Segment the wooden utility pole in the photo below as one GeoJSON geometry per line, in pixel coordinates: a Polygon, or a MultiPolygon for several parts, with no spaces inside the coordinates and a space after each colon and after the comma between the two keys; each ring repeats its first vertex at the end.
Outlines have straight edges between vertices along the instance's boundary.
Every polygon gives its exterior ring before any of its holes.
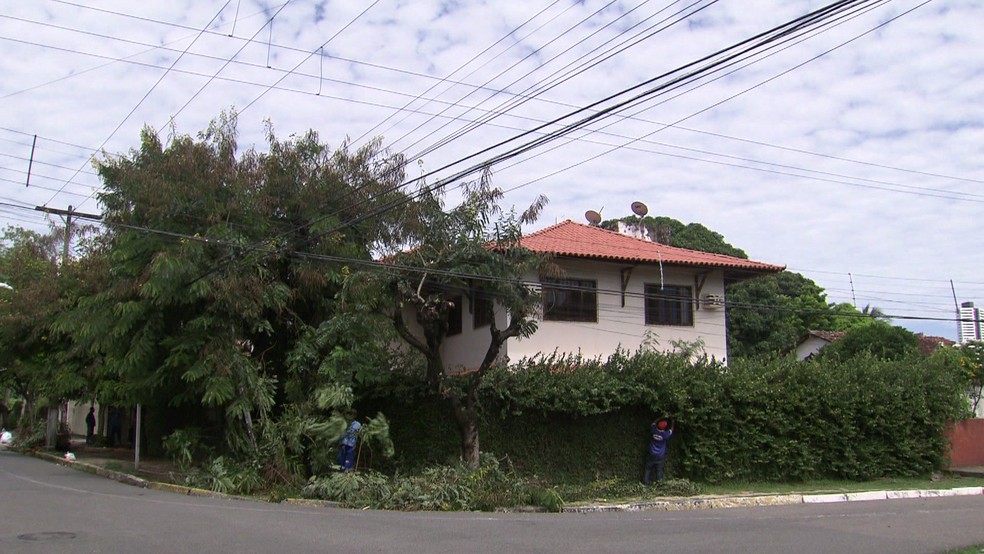
{"type": "MultiPolygon", "coordinates": [[[[67,210],[56,209],[43,206],[36,206],[34,210],[65,217],[65,229],[63,245],[61,272],[64,272],[70,258],[70,248],[72,232],[72,215],[99,220],[101,216],[92,214],[80,213],[73,210],[73,206],[69,205],[67,210]]],[[[49,406],[46,424],[46,447],[50,449],[55,446],[55,440],[57,432],[57,414],[59,411],[59,403],[50,402],[49,406]],[[51,414],[53,409],[56,414],[51,414]]]]}

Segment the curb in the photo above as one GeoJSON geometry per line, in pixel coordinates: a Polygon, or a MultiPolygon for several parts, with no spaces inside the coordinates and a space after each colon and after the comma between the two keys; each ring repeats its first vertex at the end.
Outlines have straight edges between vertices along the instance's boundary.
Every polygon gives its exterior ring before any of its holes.
{"type": "Polygon", "coordinates": [[[859,501],[886,500],[918,498],[946,497],[984,494],[984,487],[962,487],[951,489],[912,490],[890,491],[872,491],[860,493],[803,495],[803,503],[825,503],[859,501]]]}
{"type": "Polygon", "coordinates": [[[963,496],[972,495],[984,495],[984,487],[960,487],[952,489],[870,491],[853,493],[799,494],[723,497],[681,498],[644,502],[586,506],[566,506],[560,511],[567,513],[634,512],[641,511],[673,511],[743,507],[771,506],[799,504],[816,504],[846,502],[963,496]]]}
{"type": "Polygon", "coordinates": [[[746,496],[724,497],[676,498],[664,500],[622,504],[583,506],[565,506],[561,511],[565,513],[635,512],[640,511],[674,511],[708,509],[786,505],[803,503],[803,495],[797,494],[778,495],[746,496]]]}
{"type": "MultiPolygon", "coordinates": [[[[846,502],[946,497],[976,495],[984,495],[984,487],[960,487],[951,489],[871,491],[851,493],[799,494],[700,497],[679,497],[653,501],[613,504],[563,506],[561,513],[587,513],[694,510],[803,504],[818,504],[846,502]]],[[[128,474],[42,452],[28,452],[32,456],[67,467],[109,478],[128,485],[189,496],[204,497],[272,503],[259,498],[233,495],[180,485],[150,481],[128,474]]],[[[341,502],[299,498],[286,498],[279,503],[291,505],[321,508],[341,508],[341,502]]],[[[543,510],[508,509],[507,512],[539,512],[543,510]]]]}
{"type": "Polygon", "coordinates": [[[57,464],[104,477],[129,485],[152,490],[156,490],[189,496],[259,501],[253,498],[216,492],[208,490],[180,485],[150,481],[126,473],[110,470],[83,462],[75,460],[68,460],[62,457],[42,452],[32,452],[31,455],[57,464]]]}

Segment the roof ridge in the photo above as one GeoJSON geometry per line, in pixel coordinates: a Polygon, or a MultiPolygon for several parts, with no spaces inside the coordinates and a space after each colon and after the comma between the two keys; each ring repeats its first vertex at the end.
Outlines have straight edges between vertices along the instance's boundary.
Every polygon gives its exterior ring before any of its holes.
{"type": "Polygon", "coordinates": [[[623,239],[630,239],[648,247],[659,247],[671,249],[679,251],[698,253],[701,255],[719,257],[731,260],[755,261],[748,258],[742,258],[725,254],[675,246],[651,240],[636,237],[598,226],[591,225],[587,225],[568,219],[563,222],[556,224],[538,231],[534,234],[546,232],[551,229],[568,223],[580,227],[599,231],[613,235],[623,239]]]}

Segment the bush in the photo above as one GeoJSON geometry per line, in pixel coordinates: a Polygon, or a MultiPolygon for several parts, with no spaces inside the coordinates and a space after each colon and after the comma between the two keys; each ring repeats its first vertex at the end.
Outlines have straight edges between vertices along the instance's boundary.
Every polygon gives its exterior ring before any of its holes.
{"type": "MultiPolygon", "coordinates": [[[[641,477],[650,422],[657,416],[669,416],[676,421],[676,434],[669,446],[668,476],[711,483],[738,480],[788,482],[830,478],[859,480],[926,473],[944,467],[947,447],[946,422],[966,418],[965,384],[958,365],[942,356],[887,360],[863,355],[844,360],[832,357],[806,363],[790,359],[738,360],[728,366],[702,359],[692,363],[680,356],[645,351],[632,356],[620,352],[606,361],[551,357],[492,370],[481,387],[481,439],[483,447],[507,456],[521,475],[538,475],[544,487],[556,484],[586,485],[613,479],[632,482],[641,477]]],[[[460,455],[457,428],[440,398],[415,396],[412,403],[393,397],[377,400],[373,407],[392,415],[392,433],[398,456],[390,469],[406,471],[455,459],[460,455]]]]}

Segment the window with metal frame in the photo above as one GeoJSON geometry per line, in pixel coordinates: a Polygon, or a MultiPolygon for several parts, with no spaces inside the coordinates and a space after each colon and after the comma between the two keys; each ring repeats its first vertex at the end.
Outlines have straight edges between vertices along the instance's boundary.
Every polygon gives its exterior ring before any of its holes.
{"type": "Polygon", "coordinates": [[[694,326],[694,321],[693,315],[694,307],[692,288],[688,286],[645,284],[645,324],[650,325],[694,326]]]}
{"type": "Polygon", "coordinates": [[[544,321],[560,321],[597,322],[597,282],[593,280],[577,279],[547,279],[542,281],[543,317],[544,321]]]}

